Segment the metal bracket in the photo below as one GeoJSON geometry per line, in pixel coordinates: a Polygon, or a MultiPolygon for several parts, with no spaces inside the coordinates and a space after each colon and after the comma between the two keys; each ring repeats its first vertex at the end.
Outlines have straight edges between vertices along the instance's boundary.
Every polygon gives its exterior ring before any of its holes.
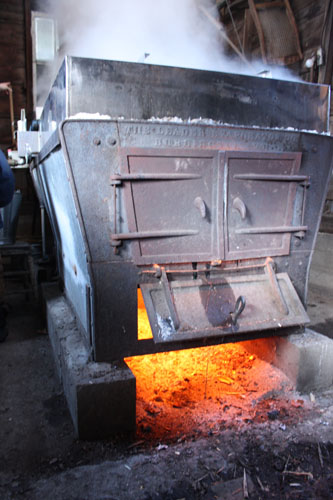
{"type": "Polygon", "coordinates": [[[137,173],[133,174],[127,173],[129,174],[114,174],[110,179],[110,185],[119,185],[123,182],[128,181],[132,182],[135,181],[145,181],[176,180],[183,180],[198,179],[202,177],[202,176],[198,174],[176,173],[137,173]]]}
{"type": "Polygon", "coordinates": [[[276,181],[287,182],[285,181],[294,182],[309,182],[309,176],[301,175],[276,174],[263,174],[243,173],[238,174],[234,174],[233,179],[243,180],[266,181],[276,181]]]}
{"type": "MultiPolygon", "coordinates": [[[[308,177],[300,184],[303,188],[302,208],[301,221],[301,226],[303,226],[304,225],[305,213],[307,194],[307,190],[310,186],[310,177],[308,177]]],[[[305,234],[305,230],[301,230],[294,233],[294,236],[298,238],[299,239],[304,239],[305,234]]]]}
{"type": "Polygon", "coordinates": [[[308,226],[304,225],[305,226],[286,226],[264,227],[258,227],[246,228],[236,229],[235,232],[237,234],[263,234],[286,233],[297,233],[301,231],[305,232],[306,231],[308,230],[308,226]]]}
{"type": "Polygon", "coordinates": [[[180,323],[177,311],[175,305],[170,285],[169,280],[168,280],[165,268],[161,268],[162,274],[161,272],[160,282],[162,286],[166,300],[170,313],[171,319],[172,319],[175,330],[179,330],[180,323]]]}
{"type": "Polygon", "coordinates": [[[274,262],[272,258],[268,257],[265,262],[265,273],[267,274],[270,284],[272,292],[276,302],[278,308],[281,314],[285,315],[284,316],[289,314],[289,309],[282,294],[275,272],[274,267],[274,262]]]}

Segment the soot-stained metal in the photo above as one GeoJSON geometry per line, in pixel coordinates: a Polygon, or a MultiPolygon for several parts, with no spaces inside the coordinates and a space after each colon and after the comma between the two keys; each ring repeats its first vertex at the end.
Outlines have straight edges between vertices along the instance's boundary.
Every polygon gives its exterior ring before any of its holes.
{"type": "Polygon", "coordinates": [[[299,332],[308,321],[306,302],[308,274],[331,169],[333,144],[327,133],[329,109],[329,88],[325,86],[178,68],[67,57],[46,102],[42,117],[43,136],[47,138],[35,167],[56,240],[59,267],[67,298],[71,302],[83,335],[96,361],[113,361],[129,356],[299,332]],[[139,340],[137,324],[137,288],[142,291],[154,338],[139,340]]]}

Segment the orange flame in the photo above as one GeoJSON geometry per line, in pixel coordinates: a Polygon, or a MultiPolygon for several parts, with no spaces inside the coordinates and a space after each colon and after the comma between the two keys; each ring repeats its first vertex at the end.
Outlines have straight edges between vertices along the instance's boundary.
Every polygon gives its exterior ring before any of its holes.
{"type": "MultiPolygon", "coordinates": [[[[126,358],[125,360],[137,379],[137,411],[139,431],[160,438],[164,436],[177,436],[190,433],[195,429],[204,432],[212,429],[229,419],[231,422],[254,419],[256,403],[264,400],[266,394],[277,393],[290,394],[292,387],[291,383],[284,374],[251,352],[251,342],[245,342],[178,351],[126,358]]],[[[141,294],[138,295],[138,339],[153,337],[141,294]]]]}

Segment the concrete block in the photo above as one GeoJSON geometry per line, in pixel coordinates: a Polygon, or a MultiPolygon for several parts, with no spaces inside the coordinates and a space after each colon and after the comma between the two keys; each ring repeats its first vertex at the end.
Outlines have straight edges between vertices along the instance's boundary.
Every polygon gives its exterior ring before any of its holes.
{"type": "Polygon", "coordinates": [[[292,335],[286,338],[279,338],[277,345],[275,363],[277,367],[284,371],[289,378],[294,382],[296,389],[301,392],[307,392],[326,389],[332,386],[333,382],[333,340],[321,334],[306,328],[304,333],[297,335],[292,335]]]}
{"type": "Polygon", "coordinates": [[[62,384],[76,432],[79,438],[95,440],[110,437],[113,433],[135,431],[136,421],[136,379],[124,361],[113,363],[97,363],[92,361],[89,349],[86,345],[77,325],[75,317],[69,304],[65,298],[54,285],[48,286],[43,285],[43,294],[46,305],[47,326],[57,369],[62,384]]]}
{"type": "Polygon", "coordinates": [[[275,365],[288,376],[295,386],[296,390],[304,393],[326,389],[333,386],[333,340],[325,336],[310,329],[306,329],[303,333],[295,334],[285,337],[272,337],[243,343],[248,351],[255,354],[262,359],[275,365]]]}

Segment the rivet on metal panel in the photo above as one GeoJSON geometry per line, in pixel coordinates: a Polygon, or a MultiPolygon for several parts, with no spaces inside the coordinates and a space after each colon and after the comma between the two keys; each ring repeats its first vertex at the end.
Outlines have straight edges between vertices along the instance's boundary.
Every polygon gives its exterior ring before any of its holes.
{"type": "Polygon", "coordinates": [[[99,146],[101,144],[101,140],[99,138],[95,137],[93,140],[93,144],[97,146],[99,146]]]}
{"type": "Polygon", "coordinates": [[[117,140],[114,137],[110,136],[107,139],[107,143],[108,145],[113,147],[114,146],[117,144],[117,140]]]}

